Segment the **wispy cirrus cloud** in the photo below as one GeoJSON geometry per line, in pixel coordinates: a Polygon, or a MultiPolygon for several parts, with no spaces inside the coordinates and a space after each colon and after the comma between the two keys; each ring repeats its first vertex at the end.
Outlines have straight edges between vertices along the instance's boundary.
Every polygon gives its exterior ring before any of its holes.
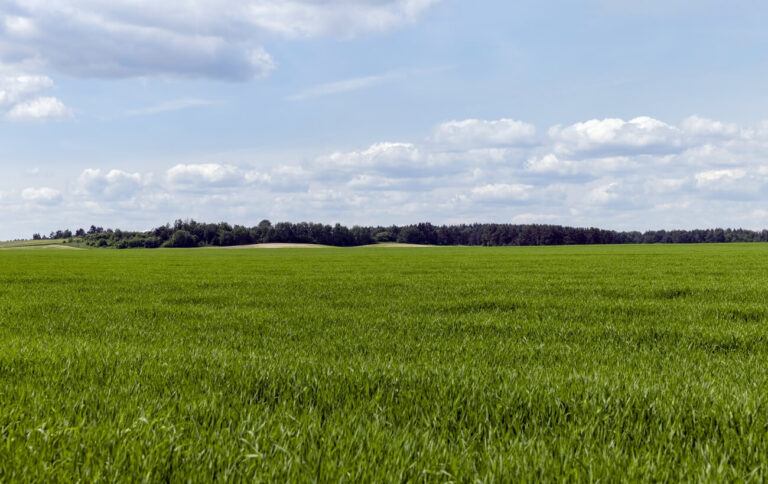
{"type": "Polygon", "coordinates": [[[315,86],[309,88],[288,96],[285,99],[289,101],[300,101],[330,95],[365,89],[401,79],[405,77],[402,73],[387,72],[382,74],[360,77],[336,81],[315,86]]]}
{"type": "Polygon", "coordinates": [[[367,89],[386,84],[391,83],[404,81],[412,77],[437,73],[452,69],[452,66],[434,68],[402,70],[394,70],[372,75],[339,80],[321,84],[307,88],[284,98],[289,101],[301,101],[331,95],[367,89]]]}
{"type": "Polygon", "coordinates": [[[160,103],[152,106],[128,110],[125,114],[128,116],[144,116],[164,113],[178,111],[193,108],[221,105],[224,102],[212,100],[196,98],[183,98],[160,103]]]}

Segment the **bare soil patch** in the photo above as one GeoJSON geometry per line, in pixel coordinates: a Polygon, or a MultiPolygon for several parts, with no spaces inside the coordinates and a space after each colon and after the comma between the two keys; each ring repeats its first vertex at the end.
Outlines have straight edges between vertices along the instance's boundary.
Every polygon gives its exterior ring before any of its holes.
{"type": "Polygon", "coordinates": [[[52,249],[75,250],[85,250],[78,247],[56,244],[50,244],[48,245],[26,245],[12,246],[0,247],[0,250],[35,250],[52,249]]]}
{"type": "Polygon", "coordinates": [[[239,245],[233,246],[219,247],[225,249],[238,249],[247,248],[268,249],[291,248],[328,248],[329,246],[317,244],[288,243],[261,243],[259,244],[239,245]]]}
{"type": "MultiPolygon", "coordinates": [[[[239,245],[233,246],[217,247],[215,248],[230,249],[239,249],[248,248],[265,249],[288,248],[343,248],[318,244],[294,243],[260,243],[258,244],[239,245]]],[[[412,247],[416,248],[431,247],[436,247],[431,245],[398,243],[382,243],[378,244],[373,244],[349,247],[350,248],[356,248],[363,247],[368,248],[372,247],[381,248],[403,248],[412,247]]]]}

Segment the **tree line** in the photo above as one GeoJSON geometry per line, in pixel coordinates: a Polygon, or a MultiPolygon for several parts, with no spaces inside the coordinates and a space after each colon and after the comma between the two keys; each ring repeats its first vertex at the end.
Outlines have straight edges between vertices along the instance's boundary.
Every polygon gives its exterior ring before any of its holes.
{"type": "Polygon", "coordinates": [[[34,234],[33,239],[65,239],[70,242],[96,247],[131,248],[230,246],[264,243],[297,243],[320,244],[340,247],[365,245],[386,242],[448,246],[453,245],[484,246],[530,246],[553,245],[680,243],[768,242],[768,230],[720,229],[637,231],[622,231],[538,224],[483,224],[435,225],[428,223],[400,226],[346,227],[340,224],[331,225],[305,222],[298,223],[282,222],[273,224],[267,219],[252,227],[223,223],[202,223],[191,220],[177,220],[172,224],[167,224],[148,231],[128,231],[92,226],[88,229],[53,231],[48,236],[34,234]]]}

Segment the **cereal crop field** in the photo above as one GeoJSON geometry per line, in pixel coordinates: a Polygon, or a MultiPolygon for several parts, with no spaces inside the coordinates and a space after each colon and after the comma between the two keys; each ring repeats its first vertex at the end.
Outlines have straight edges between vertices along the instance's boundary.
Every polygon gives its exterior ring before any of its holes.
{"type": "Polygon", "coordinates": [[[446,482],[701,480],[762,482],[768,477],[768,246],[764,244],[623,246],[286,249],[26,250],[0,250],[0,481],[105,482],[123,481],[446,482]]]}

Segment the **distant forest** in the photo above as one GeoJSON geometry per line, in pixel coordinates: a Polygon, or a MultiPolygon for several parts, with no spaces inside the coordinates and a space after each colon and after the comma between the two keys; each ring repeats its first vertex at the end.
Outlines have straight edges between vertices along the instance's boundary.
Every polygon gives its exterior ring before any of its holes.
{"type": "Polygon", "coordinates": [[[252,227],[238,225],[202,223],[191,220],[178,220],[172,224],[167,224],[145,232],[126,231],[92,226],[88,229],[52,231],[49,236],[34,234],[33,239],[65,239],[69,242],[96,247],[131,248],[230,246],[264,243],[304,243],[337,246],[356,246],[387,242],[448,246],[453,245],[484,246],[528,246],[606,244],[691,243],[768,242],[768,230],[756,231],[740,229],[718,229],[627,232],[597,229],[534,224],[485,224],[433,225],[429,223],[401,226],[354,227],[350,228],[337,224],[332,226],[316,223],[298,223],[282,222],[273,224],[267,219],[252,227]]]}

